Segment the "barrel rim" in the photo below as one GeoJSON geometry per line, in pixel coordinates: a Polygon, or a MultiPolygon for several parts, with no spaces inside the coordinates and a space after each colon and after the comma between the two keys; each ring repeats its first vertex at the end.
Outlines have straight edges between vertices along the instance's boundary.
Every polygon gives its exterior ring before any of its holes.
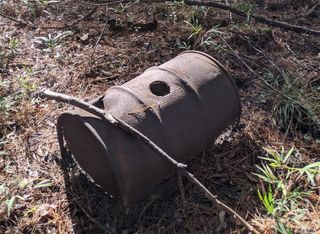
{"type": "Polygon", "coordinates": [[[202,55],[213,61],[213,62],[217,64],[220,69],[225,73],[228,79],[232,85],[234,90],[237,97],[238,104],[239,108],[239,113],[237,119],[237,123],[240,123],[241,114],[242,110],[241,100],[240,97],[239,92],[235,83],[229,72],[227,70],[219,61],[210,55],[204,52],[196,50],[186,50],[178,55],[178,56],[184,54],[193,53],[202,55]]]}
{"type": "MultiPolygon", "coordinates": [[[[58,121],[57,127],[61,128],[62,130],[63,137],[65,138],[63,131],[64,119],[69,118],[74,119],[80,121],[81,124],[85,125],[85,118],[92,118],[97,120],[98,121],[102,121],[100,118],[85,111],[77,108],[77,109],[69,111],[67,111],[63,113],[59,116],[58,121]],[[79,114],[78,110],[82,110],[79,114]]],[[[124,201],[124,181],[118,169],[118,166],[114,160],[112,160],[112,156],[104,149],[103,150],[111,166],[112,172],[116,180],[116,184],[117,188],[116,189],[119,197],[118,198],[122,201],[124,201]]],[[[76,156],[71,151],[73,159],[77,162],[79,168],[92,180],[93,180],[95,184],[102,188],[102,185],[95,180],[97,179],[93,177],[79,162],[76,156]]],[[[96,138],[96,143],[102,147],[102,148],[106,148],[102,145],[101,144],[101,140],[104,142],[102,139],[100,140],[95,137],[99,134],[94,134],[91,130],[84,126],[91,134],[92,137],[96,138]]],[[[115,194],[109,194],[116,198],[115,194]]],[[[94,103],[95,99],[90,102],[94,103]]],[[[103,121],[103,125],[107,123],[103,121]]],[[[63,140],[67,141],[67,138],[63,140]]],[[[102,190],[106,191],[105,189],[102,190]]]]}

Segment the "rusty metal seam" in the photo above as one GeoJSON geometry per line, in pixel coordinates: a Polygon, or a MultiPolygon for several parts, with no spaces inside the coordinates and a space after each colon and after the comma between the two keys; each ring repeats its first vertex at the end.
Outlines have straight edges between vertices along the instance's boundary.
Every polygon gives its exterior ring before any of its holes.
{"type": "Polygon", "coordinates": [[[122,91],[127,93],[131,96],[138,102],[142,105],[144,106],[142,107],[147,109],[145,110],[149,110],[152,114],[156,116],[160,123],[162,123],[162,119],[160,115],[154,110],[153,106],[157,104],[149,104],[145,102],[145,101],[138,97],[137,96],[136,94],[129,89],[121,86],[113,86],[108,89],[107,92],[110,90],[114,89],[122,91]]]}
{"type": "MultiPolygon", "coordinates": [[[[165,131],[162,125],[162,121],[161,114],[159,114],[154,109],[154,105],[146,103],[145,101],[140,98],[136,96],[136,94],[129,89],[121,86],[113,86],[108,89],[106,93],[108,93],[108,91],[113,89],[125,92],[131,96],[142,105],[143,105],[143,108],[145,108],[157,118],[160,124],[162,131],[162,136],[167,145],[170,145],[168,139],[168,138],[165,133],[165,131]]],[[[161,113],[161,111],[159,112],[161,113]]],[[[160,110],[160,107],[159,108],[160,110]]]]}

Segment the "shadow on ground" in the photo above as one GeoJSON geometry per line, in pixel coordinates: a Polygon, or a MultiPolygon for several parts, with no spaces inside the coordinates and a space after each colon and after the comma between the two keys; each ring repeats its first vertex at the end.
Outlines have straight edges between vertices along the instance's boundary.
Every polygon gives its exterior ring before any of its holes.
{"type": "MultiPolygon", "coordinates": [[[[173,184],[177,179],[172,179],[170,188],[165,195],[155,195],[129,209],[125,209],[116,201],[106,194],[83,173],[79,170],[70,156],[64,158],[62,165],[69,204],[69,211],[73,224],[73,229],[76,234],[85,233],[120,233],[124,234],[133,233],[230,233],[231,229],[235,233],[242,233],[244,229],[236,224],[227,214],[213,206],[207,198],[190,183],[184,180],[184,185],[186,197],[186,207],[183,209],[180,193],[173,184]]],[[[262,152],[261,148],[249,137],[240,132],[230,134],[233,136],[223,136],[219,143],[210,147],[189,162],[189,170],[212,192],[246,218],[250,217],[250,213],[257,206],[256,191],[256,179],[253,174],[257,158],[257,152],[262,152]]]]}

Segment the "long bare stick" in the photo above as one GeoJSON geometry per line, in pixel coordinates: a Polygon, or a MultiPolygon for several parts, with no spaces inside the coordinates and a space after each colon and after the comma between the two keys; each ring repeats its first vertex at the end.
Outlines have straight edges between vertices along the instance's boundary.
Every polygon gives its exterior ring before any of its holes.
{"type": "Polygon", "coordinates": [[[28,25],[28,24],[12,17],[5,14],[0,11],[0,16],[1,16],[10,20],[18,23],[24,26],[28,25]]]}
{"type": "Polygon", "coordinates": [[[230,6],[220,3],[212,1],[204,0],[186,0],[184,1],[186,5],[191,5],[206,6],[227,10],[240,16],[245,17],[247,18],[248,16],[259,22],[272,26],[281,28],[298,33],[303,33],[310,34],[318,36],[320,36],[320,31],[308,28],[309,27],[293,25],[288,23],[287,23],[275,20],[272,20],[262,16],[250,14],[249,15],[245,12],[231,6],[230,6]]]}
{"type": "Polygon", "coordinates": [[[92,67],[94,63],[93,58],[94,60],[94,56],[96,52],[97,47],[103,35],[104,34],[108,24],[109,15],[108,14],[108,8],[109,10],[108,6],[105,6],[105,23],[97,40],[95,44],[94,49],[91,55],[90,62],[91,60],[91,67],[92,67]]]}
{"type": "MultiPolygon", "coordinates": [[[[132,3],[135,1],[131,0],[119,0],[102,2],[98,1],[89,1],[91,2],[84,0],[79,0],[77,1],[81,4],[95,6],[107,6],[120,3],[132,3]]],[[[139,3],[157,3],[166,2],[166,0],[140,0],[139,3]]]]}
{"type": "Polygon", "coordinates": [[[77,98],[67,95],[59,93],[54,92],[50,90],[45,90],[43,93],[44,96],[50,99],[69,104],[84,110],[99,117],[103,120],[110,123],[115,126],[120,128],[133,135],[137,137],[147,145],[151,149],[158,154],[172,165],[174,165],[177,169],[186,167],[186,165],[177,162],[173,159],[153,142],[143,134],[123,121],[115,117],[101,109],[94,106],[77,98]]]}
{"type": "Polygon", "coordinates": [[[178,162],[170,156],[147,137],[143,134],[123,121],[100,109],[92,105],[77,98],[67,95],[54,92],[46,89],[43,93],[45,97],[61,102],[67,103],[84,110],[95,115],[117,127],[118,127],[138,138],[148,146],[149,148],[160,156],[171,165],[175,167],[178,173],[180,172],[202,191],[203,191],[208,198],[214,203],[223,209],[230,215],[241,223],[250,231],[256,234],[260,233],[241,217],[238,213],[228,206],[219,200],[199,181],[195,177],[195,176],[186,170],[186,165],[178,162]]]}

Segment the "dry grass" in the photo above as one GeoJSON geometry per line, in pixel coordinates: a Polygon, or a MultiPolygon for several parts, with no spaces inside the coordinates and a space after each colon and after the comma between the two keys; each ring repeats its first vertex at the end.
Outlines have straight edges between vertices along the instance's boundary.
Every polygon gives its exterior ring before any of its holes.
{"type": "MultiPolygon", "coordinates": [[[[263,233],[274,233],[275,221],[265,212],[256,192],[261,183],[252,173],[257,171],[255,165],[260,163],[258,156],[266,155],[262,147],[271,146],[276,149],[296,147],[300,153],[294,158],[299,165],[319,161],[320,147],[316,140],[319,135],[306,129],[292,128],[289,132],[273,112],[276,99],[273,93],[261,86],[261,82],[237,59],[220,38],[221,35],[253,70],[263,77],[268,71],[275,76],[283,71],[287,74],[293,74],[295,79],[304,80],[313,87],[319,87],[319,59],[320,47],[319,40],[311,36],[294,34],[248,22],[228,13],[211,9],[195,9],[184,7],[179,4],[155,4],[145,5],[133,4],[123,13],[109,10],[111,17],[138,22],[153,19],[145,12],[156,13],[158,28],[153,31],[139,31],[126,28],[118,31],[108,29],[101,39],[94,55],[94,64],[90,59],[97,39],[104,23],[104,8],[99,9],[88,21],[83,20],[71,27],[65,27],[66,23],[73,22],[90,11],[91,7],[72,2],[39,7],[39,16],[33,16],[24,4],[13,0],[3,3],[3,11],[9,15],[34,22],[35,27],[21,27],[1,17],[0,22],[0,45],[6,56],[11,52],[9,43],[14,37],[17,41],[16,50],[11,56],[5,69],[0,69],[0,111],[0,137],[5,143],[0,145],[0,152],[5,152],[0,157],[0,233],[71,233],[226,233],[241,233],[245,230],[223,212],[212,206],[208,200],[190,184],[185,183],[187,206],[182,208],[179,192],[173,191],[162,197],[155,196],[128,210],[122,208],[82,174],[71,161],[64,165],[60,157],[55,132],[55,125],[58,115],[69,107],[40,99],[35,94],[34,89],[48,88],[85,99],[95,97],[114,84],[120,84],[136,76],[149,67],[163,63],[179,53],[184,42],[214,56],[223,63],[234,77],[239,87],[243,106],[243,112],[240,129],[223,135],[200,155],[196,155],[189,165],[196,177],[221,199],[241,214],[263,233]],[[211,44],[200,44],[188,39],[193,30],[184,21],[190,21],[191,11],[197,16],[203,31],[197,36],[201,37],[214,26],[221,25],[215,29],[225,34],[212,35],[211,44]],[[72,31],[73,35],[63,38],[52,51],[45,51],[35,43],[36,37],[46,37],[50,34],[57,35],[65,31],[72,31]]],[[[320,232],[319,190],[305,207],[308,211],[299,225],[289,224],[297,234],[306,225],[312,230],[320,232]]],[[[301,23],[319,29],[317,18],[303,18],[304,9],[312,7],[312,1],[290,1],[287,5],[287,14],[284,20],[301,23]]],[[[262,6],[255,5],[255,10],[269,16],[282,17],[281,11],[273,10],[277,3],[268,1],[269,10],[264,10],[262,6]]]]}

